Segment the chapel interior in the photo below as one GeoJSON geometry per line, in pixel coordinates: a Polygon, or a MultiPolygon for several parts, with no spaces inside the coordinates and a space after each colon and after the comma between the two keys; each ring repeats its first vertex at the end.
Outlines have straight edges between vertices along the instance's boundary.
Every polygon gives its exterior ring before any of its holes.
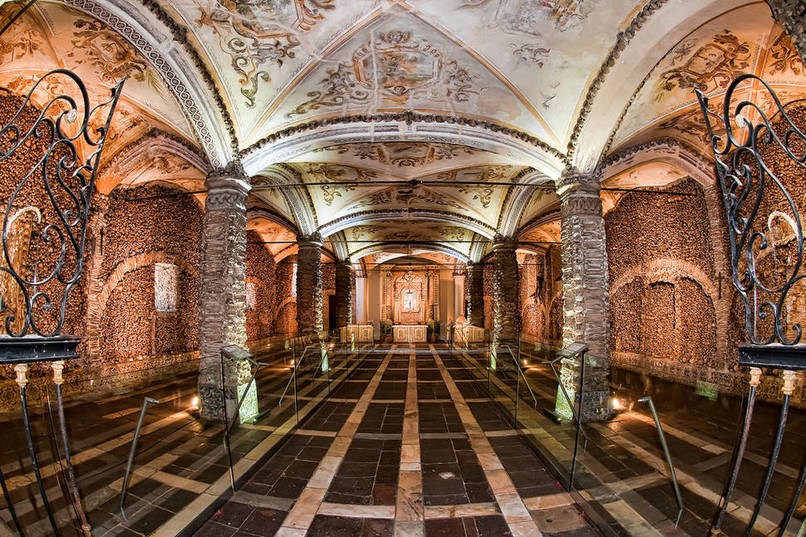
{"type": "Polygon", "coordinates": [[[806,297],[802,219],[806,206],[806,8],[805,0],[13,0],[0,2],[0,458],[0,537],[806,537],[806,341],[801,343],[806,297]]]}

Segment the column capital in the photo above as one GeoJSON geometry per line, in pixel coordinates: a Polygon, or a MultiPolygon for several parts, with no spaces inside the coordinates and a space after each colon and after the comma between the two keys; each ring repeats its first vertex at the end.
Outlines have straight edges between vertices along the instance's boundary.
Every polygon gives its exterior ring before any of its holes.
{"type": "Polygon", "coordinates": [[[207,176],[205,183],[208,191],[205,206],[207,210],[217,210],[233,208],[246,211],[246,198],[251,188],[250,182],[238,160],[233,162],[237,162],[237,166],[228,165],[227,167],[214,170],[207,176]]]}
{"type": "Polygon", "coordinates": [[[321,235],[318,232],[307,235],[298,235],[296,239],[299,247],[313,247],[322,248],[324,241],[321,235]]]}
{"type": "Polygon", "coordinates": [[[555,181],[557,195],[562,199],[566,196],[577,192],[594,193],[598,194],[600,187],[598,176],[594,173],[583,173],[574,168],[564,171],[560,178],[555,181]]]}
{"type": "Polygon", "coordinates": [[[493,251],[511,250],[515,250],[517,248],[518,242],[516,239],[510,237],[506,237],[496,234],[493,240],[493,251]]]}
{"type": "Polygon", "coordinates": [[[236,158],[225,165],[225,166],[216,168],[210,171],[208,175],[208,181],[212,178],[222,178],[243,180],[244,181],[249,182],[249,177],[244,169],[241,160],[236,158]]]}

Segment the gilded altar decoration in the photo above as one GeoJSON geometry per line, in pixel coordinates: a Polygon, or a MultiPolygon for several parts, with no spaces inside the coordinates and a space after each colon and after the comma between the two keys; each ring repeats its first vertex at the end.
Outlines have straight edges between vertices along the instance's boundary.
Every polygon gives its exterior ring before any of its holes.
{"type": "Polygon", "coordinates": [[[683,42],[673,53],[672,65],[688,57],[682,64],[666,71],[661,75],[655,99],[659,102],[670,92],[677,88],[684,90],[695,88],[707,93],[726,88],[731,80],[749,68],[752,57],[750,43],[741,40],[727,29],[717,35],[708,43],[698,48],[689,56],[696,45],[692,42],[683,42]]]}

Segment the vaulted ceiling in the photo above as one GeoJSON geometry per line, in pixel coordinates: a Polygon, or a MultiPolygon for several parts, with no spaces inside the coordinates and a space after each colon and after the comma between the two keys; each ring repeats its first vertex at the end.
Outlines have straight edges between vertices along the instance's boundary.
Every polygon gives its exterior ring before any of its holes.
{"type": "MultiPolygon", "coordinates": [[[[239,157],[256,185],[249,202],[255,222],[250,225],[281,257],[295,253],[285,245],[295,234],[321,233],[338,257],[367,258],[429,251],[463,260],[480,258],[497,233],[546,242],[556,239],[559,200],[549,187],[566,166],[591,172],[602,159],[639,144],[672,137],[707,158],[708,149],[692,88],[701,88],[717,101],[735,75],[748,71],[766,78],[787,102],[806,97],[806,70],[787,37],[763,1],[724,0],[184,0],[128,1],[63,0],[37,3],[0,38],[0,86],[21,95],[42,72],[59,66],[77,70],[97,97],[125,76],[129,77],[104,158],[101,191],[162,180],[190,191],[202,190],[206,172],[239,157]]],[[[618,185],[669,184],[687,173],[687,168],[654,160],[619,171],[618,185]]],[[[756,84],[743,93],[769,107],[770,103],[756,84]]]]}

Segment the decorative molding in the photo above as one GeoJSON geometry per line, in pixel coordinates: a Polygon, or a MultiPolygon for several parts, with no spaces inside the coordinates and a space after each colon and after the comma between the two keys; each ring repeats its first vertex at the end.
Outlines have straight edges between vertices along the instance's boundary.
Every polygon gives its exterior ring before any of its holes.
{"type": "Polygon", "coordinates": [[[398,219],[408,220],[419,219],[438,221],[464,225],[470,230],[491,239],[495,233],[495,229],[487,224],[470,217],[447,211],[431,210],[401,209],[399,210],[371,210],[352,213],[338,218],[319,227],[319,232],[325,237],[353,226],[379,220],[398,219]]]}
{"type": "MultiPolygon", "coordinates": [[[[416,248],[421,250],[432,251],[449,255],[454,257],[465,263],[472,261],[468,256],[449,246],[435,242],[432,243],[417,244],[416,248]]],[[[383,252],[388,252],[390,248],[411,246],[404,241],[392,244],[369,245],[359,249],[351,253],[350,257],[355,260],[359,260],[374,253],[383,252]]]]}
{"type": "Polygon", "coordinates": [[[259,140],[248,147],[240,151],[239,156],[244,157],[263,147],[274,143],[282,139],[304,132],[340,124],[363,123],[403,122],[410,126],[416,123],[443,123],[480,128],[519,140],[535,147],[555,157],[564,163],[568,162],[567,156],[560,151],[541,140],[524,132],[489,121],[455,115],[423,114],[411,111],[365,115],[352,115],[314,120],[282,129],[259,140]]]}
{"type": "Polygon", "coordinates": [[[231,114],[226,106],[213,77],[196,48],[187,38],[187,29],[175,21],[159,4],[156,0],[142,0],[143,5],[149,9],[171,32],[175,41],[182,45],[201,74],[204,81],[215,100],[217,108],[223,119],[230,138],[230,145],[233,151],[238,152],[239,144],[231,114]]]}
{"type": "MultiPolygon", "coordinates": [[[[161,76],[179,103],[182,110],[193,127],[201,144],[205,149],[212,165],[219,165],[226,158],[217,144],[204,117],[202,109],[203,105],[194,100],[192,89],[187,87],[174,68],[173,62],[168,58],[150,41],[135,28],[120,16],[93,0],[63,0],[65,4],[85,12],[106,24],[125,38],[144,56],[161,76]]],[[[229,116],[225,110],[219,110],[226,125],[229,116]]],[[[185,35],[181,32],[173,37],[178,41],[186,40],[185,35]]],[[[180,26],[174,23],[176,30],[179,31],[180,26]]],[[[193,58],[200,58],[197,52],[193,58]]],[[[228,128],[232,123],[230,118],[228,128]]],[[[214,91],[213,96],[219,95],[214,91]]],[[[168,28],[174,31],[169,24],[168,28]]],[[[150,2],[154,0],[144,0],[150,2]]]]}
{"type": "Polygon", "coordinates": [[[180,157],[199,170],[208,174],[211,170],[209,159],[196,148],[180,137],[156,128],[152,128],[137,140],[129,144],[115,154],[99,171],[99,176],[103,176],[114,171],[122,176],[127,175],[140,159],[144,157],[149,151],[155,148],[175,155],[180,157]]]}
{"type": "Polygon", "coordinates": [[[635,35],[643,26],[652,14],[662,7],[669,0],[649,0],[632,20],[628,27],[617,35],[616,42],[605,60],[601,66],[599,71],[589,87],[584,101],[572,131],[567,148],[566,159],[566,164],[569,168],[576,151],[579,138],[592,109],[594,100],[603,85],[608,74],[622,53],[635,35]]]}
{"type": "MultiPolygon", "coordinates": [[[[676,157],[693,166],[706,177],[715,177],[714,163],[693,146],[672,137],[664,137],[624,148],[602,160],[594,173],[598,181],[602,182],[610,176],[608,169],[614,166],[624,163],[637,155],[663,151],[666,155],[676,157]]],[[[709,187],[714,185],[702,185],[709,187]]]]}
{"type": "MultiPolygon", "coordinates": [[[[300,232],[308,234],[315,232],[318,227],[318,218],[313,200],[307,187],[295,187],[279,188],[280,192],[290,209],[300,232]]],[[[281,163],[272,166],[262,173],[266,180],[261,182],[259,178],[253,181],[253,185],[268,183],[281,185],[286,184],[299,184],[303,182],[301,175],[294,167],[287,164],[281,163]]]]}

